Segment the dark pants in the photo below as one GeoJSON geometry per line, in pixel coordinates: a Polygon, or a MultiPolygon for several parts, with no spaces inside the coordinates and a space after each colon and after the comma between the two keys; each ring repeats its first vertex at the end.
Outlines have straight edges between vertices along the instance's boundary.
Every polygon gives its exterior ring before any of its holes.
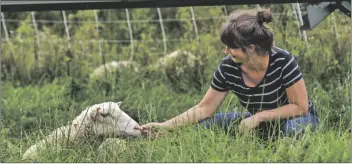
{"type": "MultiPolygon", "coordinates": [[[[307,126],[309,125],[311,126],[311,130],[315,130],[318,124],[319,124],[319,120],[317,116],[311,103],[309,105],[309,113],[303,116],[285,119],[277,121],[269,121],[261,123],[257,128],[262,135],[266,136],[270,136],[281,133],[286,136],[289,135],[298,135],[303,134],[307,126]]],[[[210,118],[200,121],[201,126],[208,128],[215,125],[229,132],[235,130],[239,124],[242,119],[252,116],[252,114],[248,112],[231,112],[227,113],[219,113],[210,118]]]]}

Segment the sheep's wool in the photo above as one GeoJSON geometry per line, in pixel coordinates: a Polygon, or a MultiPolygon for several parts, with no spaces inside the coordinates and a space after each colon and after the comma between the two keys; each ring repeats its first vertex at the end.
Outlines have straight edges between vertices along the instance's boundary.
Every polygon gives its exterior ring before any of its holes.
{"type": "Polygon", "coordinates": [[[115,72],[121,69],[126,68],[133,68],[132,70],[136,72],[138,72],[138,68],[136,63],[132,61],[113,61],[109,62],[104,65],[102,65],[98,67],[94,70],[92,74],[90,74],[90,78],[96,78],[103,77],[106,69],[107,73],[110,73],[115,72]]]}
{"type": "Polygon", "coordinates": [[[23,155],[23,159],[33,159],[37,158],[38,152],[46,146],[50,146],[56,143],[60,144],[60,141],[70,141],[74,143],[83,139],[85,135],[90,134],[101,136],[120,136],[124,135],[137,137],[141,135],[140,131],[133,128],[140,125],[139,124],[119,108],[121,102],[104,102],[106,103],[96,104],[87,108],[70,123],[67,126],[63,126],[55,130],[49,135],[40,141],[30,147],[23,155]]]}
{"type": "Polygon", "coordinates": [[[166,56],[160,59],[159,60],[157,63],[157,67],[162,68],[174,70],[177,75],[183,74],[184,73],[191,68],[194,68],[198,60],[196,56],[189,52],[180,50],[177,50],[166,56]]]}

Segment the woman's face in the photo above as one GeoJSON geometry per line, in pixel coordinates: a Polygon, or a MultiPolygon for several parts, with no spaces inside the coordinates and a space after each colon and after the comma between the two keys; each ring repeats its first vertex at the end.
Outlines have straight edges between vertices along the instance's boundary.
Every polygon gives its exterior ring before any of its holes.
{"type": "Polygon", "coordinates": [[[241,48],[230,48],[226,46],[224,52],[226,54],[231,54],[232,58],[235,63],[244,63],[248,62],[249,58],[248,55],[244,52],[243,52],[241,48]]]}

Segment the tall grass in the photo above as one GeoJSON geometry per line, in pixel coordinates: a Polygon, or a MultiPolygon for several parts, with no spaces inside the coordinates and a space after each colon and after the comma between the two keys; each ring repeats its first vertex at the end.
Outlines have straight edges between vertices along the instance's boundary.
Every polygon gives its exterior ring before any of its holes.
{"type": "MultiPolygon", "coordinates": [[[[248,136],[229,135],[219,129],[208,130],[192,125],[174,130],[154,140],[145,139],[131,140],[127,142],[127,149],[121,152],[117,146],[115,152],[110,152],[101,157],[97,152],[97,147],[102,139],[93,138],[79,145],[67,145],[62,149],[56,149],[52,147],[41,153],[38,162],[351,162],[351,135],[349,131],[351,106],[349,101],[349,83],[336,84],[328,89],[324,89],[317,81],[309,81],[308,90],[310,96],[314,101],[322,124],[316,133],[308,133],[298,140],[292,137],[281,137],[274,140],[264,140],[256,135],[248,136]]],[[[119,81],[118,85],[112,88],[109,96],[101,89],[88,89],[81,92],[86,98],[75,99],[70,96],[72,79],[60,79],[42,86],[15,87],[9,83],[4,83],[2,87],[3,99],[1,138],[1,162],[21,162],[21,156],[27,148],[42,138],[54,129],[59,127],[71,120],[84,108],[93,104],[105,101],[123,101],[122,109],[133,115],[138,115],[141,124],[153,121],[163,121],[177,115],[199,102],[210,85],[204,85],[202,90],[190,90],[186,92],[177,92],[163,81],[140,80],[136,79],[132,81],[119,81]]],[[[239,111],[244,110],[238,102],[236,96],[229,94],[218,111],[239,111]]]]}

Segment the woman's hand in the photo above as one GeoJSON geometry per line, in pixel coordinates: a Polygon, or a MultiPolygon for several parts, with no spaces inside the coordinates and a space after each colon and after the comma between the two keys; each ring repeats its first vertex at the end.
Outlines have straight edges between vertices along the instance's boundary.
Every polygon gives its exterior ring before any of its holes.
{"type": "Polygon", "coordinates": [[[249,131],[254,128],[258,126],[262,121],[258,115],[254,115],[252,116],[242,120],[240,124],[239,125],[239,132],[242,134],[246,134],[244,135],[248,134],[249,131]]]}
{"type": "Polygon", "coordinates": [[[142,134],[142,135],[147,136],[152,138],[156,138],[160,136],[161,132],[155,132],[156,129],[160,129],[167,128],[169,127],[164,123],[154,122],[150,122],[152,123],[148,123],[138,127],[135,127],[135,129],[140,130],[142,134]]]}

